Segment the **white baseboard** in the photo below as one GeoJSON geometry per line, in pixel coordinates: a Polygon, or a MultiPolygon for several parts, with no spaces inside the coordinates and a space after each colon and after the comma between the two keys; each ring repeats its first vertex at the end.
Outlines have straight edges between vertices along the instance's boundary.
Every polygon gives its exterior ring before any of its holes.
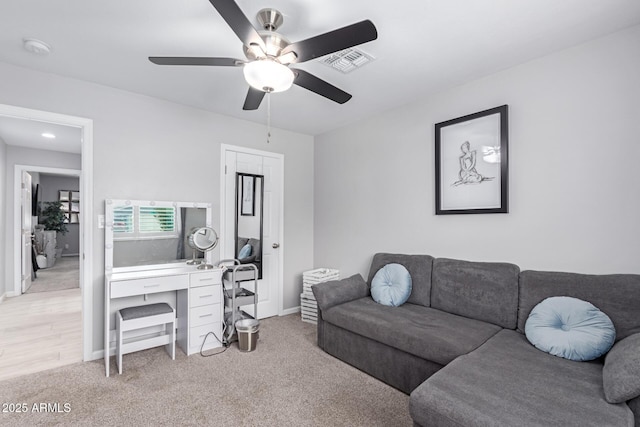
{"type": "Polygon", "coordinates": [[[296,306],[298,307],[288,308],[290,309],[285,309],[278,315],[280,316],[284,316],[297,313],[301,310],[300,306],[296,306]]]}

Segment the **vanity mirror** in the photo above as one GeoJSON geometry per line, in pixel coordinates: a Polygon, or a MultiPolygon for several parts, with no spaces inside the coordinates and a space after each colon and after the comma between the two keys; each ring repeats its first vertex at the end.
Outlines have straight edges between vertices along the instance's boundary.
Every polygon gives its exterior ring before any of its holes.
{"type": "Polygon", "coordinates": [[[255,174],[243,173],[236,173],[236,205],[235,228],[235,256],[241,264],[254,264],[258,270],[258,278],[262,279],[262,269],[263,213],[264,185],[264,176],[255,174]]]}
{"type": "Polygon", "coordinates": [[[189,232],[193,229],[200,229],[211,226],[211,205],[203,203],[179,202],[165,202],[130,200],[110,200],[105,201],[105,270],[110,271],[128,271],[184,265],[192,256],[194,249],[199,259],[205,258],[210,265],[212,256],[210,251],[205,254],[189,246],[189,232]]]}
{"type": "MultiPolygon", "coordinates": [[[[215,230],[210,227],[195,227],[189,231],[187,242],[188,241],[189,246],[194,250],[193,260],[187,262],[188,265],[192,265],[196,263],[196,250],[202,252],[203,254],[213,249],[217,246],[219,239],[215,230]]],[[[210,264],[206,263],[198,263],[198,269],[212,269],[213,265],[210,264]]]]}

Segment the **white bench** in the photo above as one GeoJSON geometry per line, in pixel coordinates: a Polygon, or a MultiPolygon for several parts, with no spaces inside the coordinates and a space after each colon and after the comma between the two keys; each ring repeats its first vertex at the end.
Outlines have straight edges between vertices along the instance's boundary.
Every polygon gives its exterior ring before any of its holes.
{"type": "Polygon", "coordinates": [[[116,314],[116,361],[119,374],[122,374],[122,355],[141,350],[155,347],[163,345],[167,345],[167,350],[173,360],[175,360],[176,320],[175,309],[166,303],[156,303],[147,305],[130,307],[119,310],[116,314]],[[130,338],[125,342],[123,338],[124,332],[143,328],[164,325],[165,329],[164,333],[160,335],[155,334],[147,338],[130,338]]]}

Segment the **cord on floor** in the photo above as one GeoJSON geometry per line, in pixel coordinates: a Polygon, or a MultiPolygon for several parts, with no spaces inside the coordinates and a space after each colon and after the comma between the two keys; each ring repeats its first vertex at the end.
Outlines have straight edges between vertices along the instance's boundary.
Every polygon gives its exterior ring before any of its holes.
{"type": "MultiPolygon", "coordinates": [[[[213,331],[211,331],[206,334],[203,340],[200,350],[200,355],[203,357],[208,357],[218,355],[225,352],[228,348],[230,344],[225,342],[221,341],[213,331]],[[224,349],[221,351],[216,352],[211,354],[204,354],[203,351],[204,346],[209,335],[213,335],[218,342],[222,345],[224,349]]],[[[223,336],[224,336],[226,329],[226,324],[223,330],[223,336]]]]}

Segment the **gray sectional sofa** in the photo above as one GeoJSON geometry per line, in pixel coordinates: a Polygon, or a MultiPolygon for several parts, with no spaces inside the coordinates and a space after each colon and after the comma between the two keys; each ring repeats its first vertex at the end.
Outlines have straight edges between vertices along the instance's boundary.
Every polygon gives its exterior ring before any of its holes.
{"type": "MultiPolygon", "coordinates": [[[[625,338],[640,333],[640,275],[590,275],[519,270],[518,266],[507,263],[486,263],[437,258],[426,255],[376,254],[373,258],[367,283],[360,275],[315,285],[313,291],[318,303],[318,345],[328,353],[410,395],[410,413],[416,426],[552,426],[640,426],[640,397],[616,404],[606,402],[603,385],[604,357],[590,362],[576,362],[550,355],[533,347],[524,334],[525,323],[532,308],[546,298],[553,296],[570,296],[591,302],[610,317],[616,329],[616,345],[625,338]],[[376,272],[387,263],[399,263],[406,267],[412,277],[412,291],[408,301],[398,308],[377,304],[370,296],[370,283],[376,272]]],[[[625,342],[633,345],[628,366],[640,363],[640,334],[625,342]]],[[[638,378],[627,378],[623,372],[620,380],[622,385],[637,384],[638,378]]]]}

